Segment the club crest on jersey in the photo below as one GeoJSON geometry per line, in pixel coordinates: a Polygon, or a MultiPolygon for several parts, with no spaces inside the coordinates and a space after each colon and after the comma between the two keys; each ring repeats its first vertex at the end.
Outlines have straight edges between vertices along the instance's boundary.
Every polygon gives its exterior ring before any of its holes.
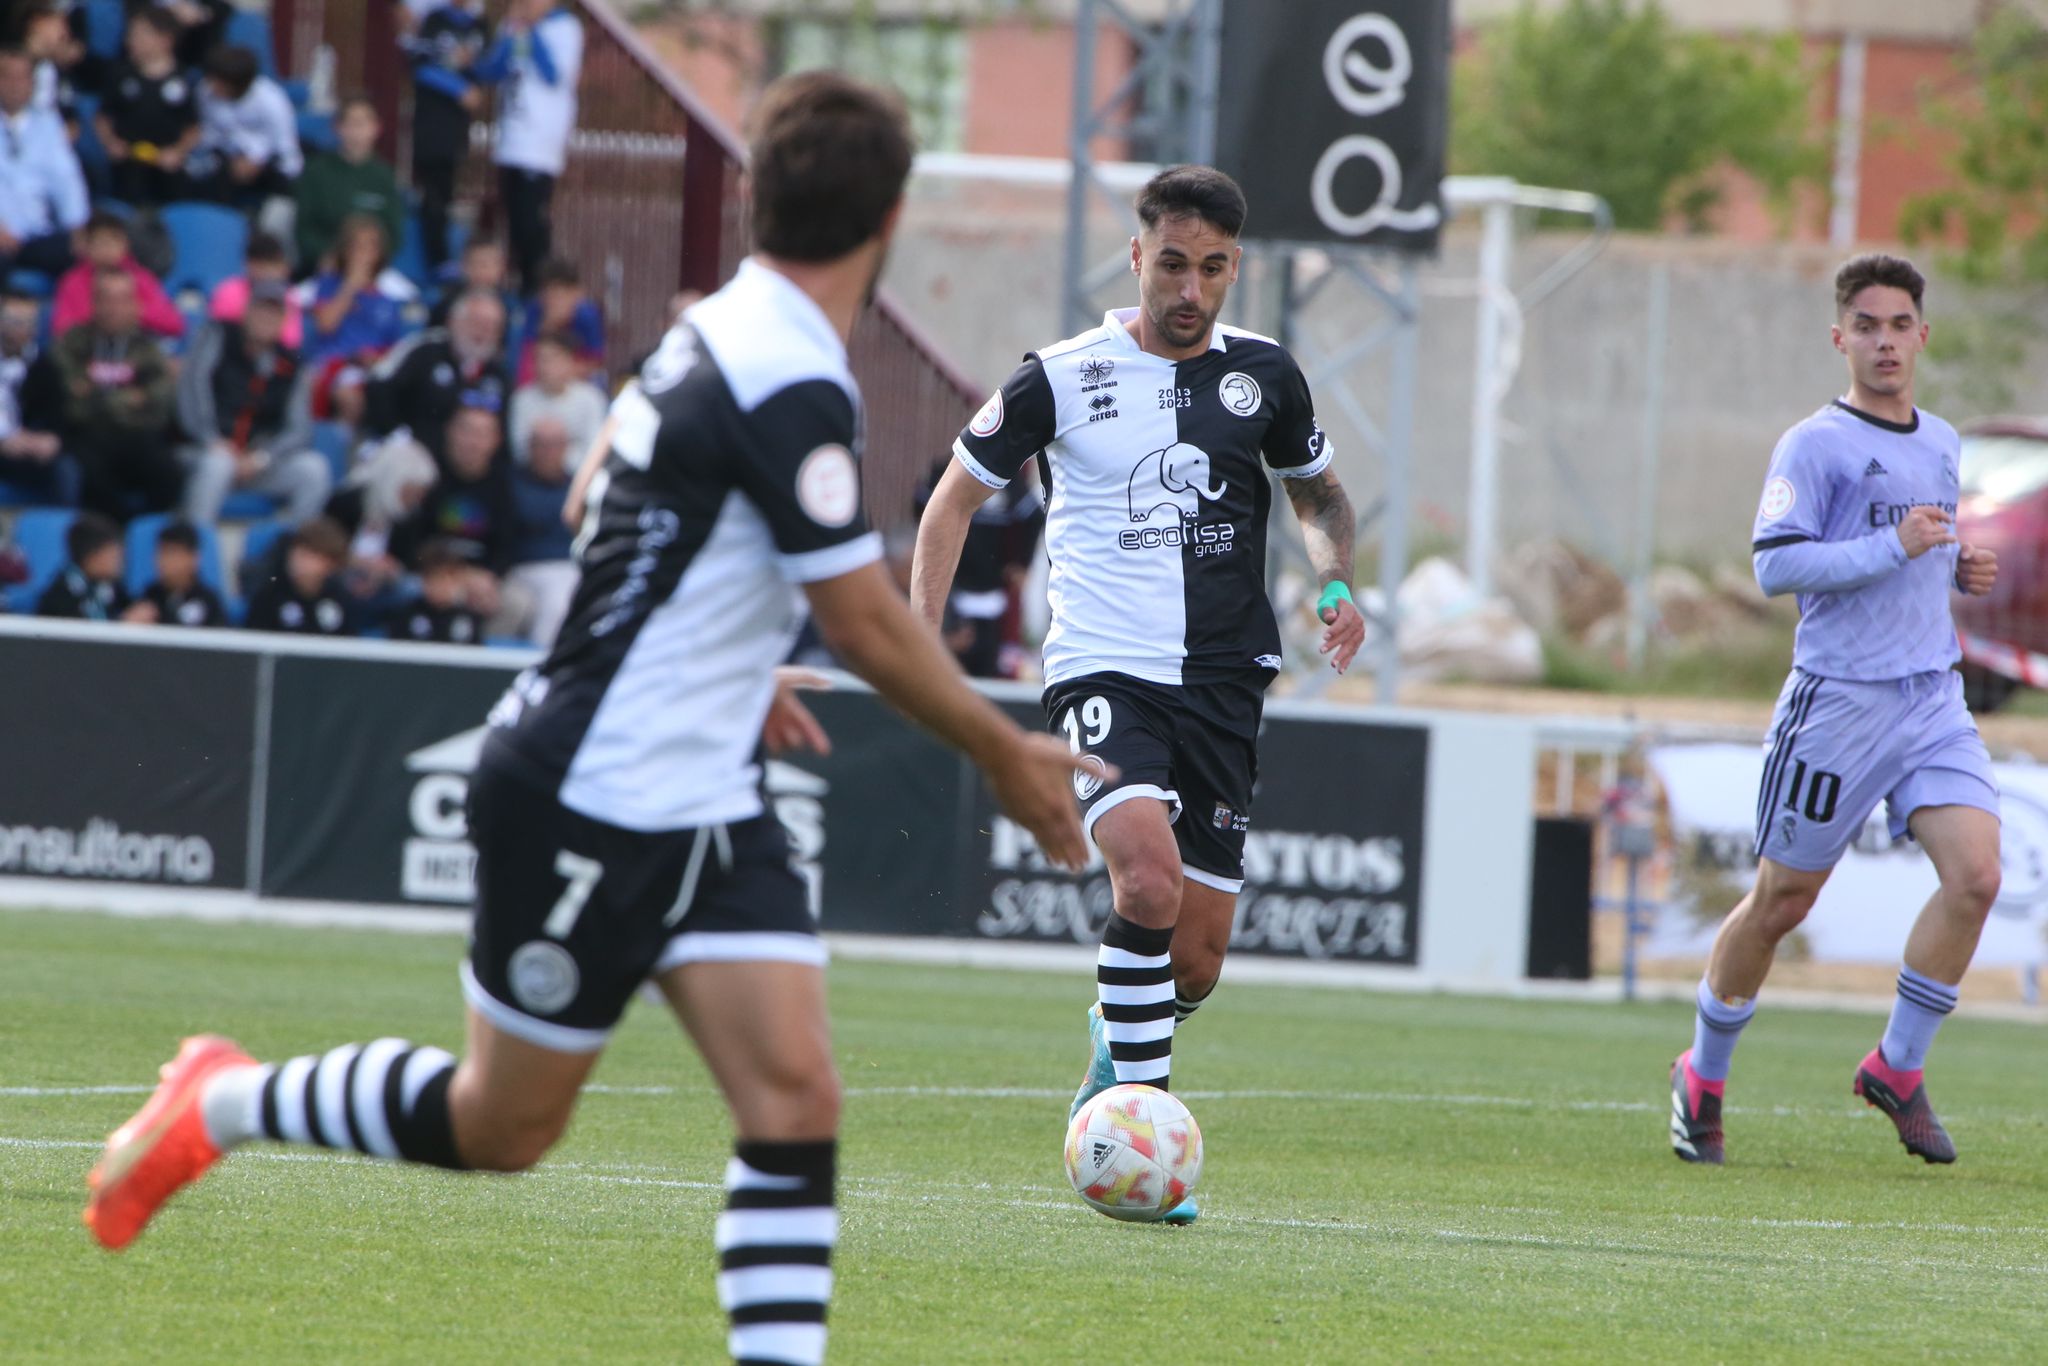
{"type": "Polygon", "coordinates": [[[1072,782],[1077,800],[1086,801],[1094,797],[1102,788],[1106,779],[1106,765],[1100,757],[1092,754],[1081,757],[1082,768],[1075,771],[1072,782]]]}
{"type": "Polygon", "coordinates": [[[1218,385],[1219,398],[1226,410],[1237,416],[1247,418],[1254,416],[1260,411],[1263,400],[1262,390],[1256,381],[1242,372],[1230,372],[1218,385]]]}
{"type": "Polygon", "coordinates": [[[1091,356],[1079,367],[1078,376],[1085,385],[1100,385],[1114,373],[1114,362],[1106,358],[1091,356]]]}
{"type": "Polygon", "coordinates": [[[1778,521],[1790,512],[1796,503],[1796,491],[1791,483],[1783,477],[1775,477],[1765,484],[1760,510],[1764,521],[1778,521]]]}
{"type": "Polygon", "coordinates": [[[1002,392],[998,389],[970,422],[969,429],[974,436],[985,438],[991,436],[1001,428],[1004,418],[1004,407],[1002,392]]]}
{"type": "Polygon", "coordinates": [[[562,945],[549,940],[533,940],[523,945],[510,956],[507,970],[508,984],[515,1001],[525,1010],[541,1016],[556,1014],[574,1001],[580,985],[580,974],[574,959],[562,945]]]}
{"type": "Polygon", "coordinates": [[[834,528],[848,526],[859,511],[859,485],[857,469],[851,453],[844,445],[828,444],[816,449],[805,458],[797,471],[796,492],[799,504],[810,518],[820,526],[834,528]]]}

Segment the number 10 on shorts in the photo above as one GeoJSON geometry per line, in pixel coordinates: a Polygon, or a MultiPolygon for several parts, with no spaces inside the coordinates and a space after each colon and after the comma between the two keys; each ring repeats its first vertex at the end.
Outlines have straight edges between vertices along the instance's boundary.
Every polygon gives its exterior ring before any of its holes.
{"type": "Polygon", "coordinates": [[[1841,784],[1841,776],[1822,770],[1809,770],[1806,761],[1796,759],[1784,805],[1786,809],[1803,814],[1808,819],[1820,824],[1827,824],[1835,815],[1841,784]]]}

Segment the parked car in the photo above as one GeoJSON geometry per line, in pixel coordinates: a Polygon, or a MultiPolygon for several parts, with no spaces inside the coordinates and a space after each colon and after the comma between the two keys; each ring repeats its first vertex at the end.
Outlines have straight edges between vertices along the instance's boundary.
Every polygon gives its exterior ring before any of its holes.
{"type": "Polygon", "coordinates": [[[2048,418],[2004,418],[1973,423],[1963,430],[1957,529],[1960,541],[1991,549],[1998,555],[1999,577],[1992,593],[1982,597],[1957,596],[1953,603],[1964,656],[1963,671],[1966,693],[1974,710],[1995,711],[2021,686],[2048,687],[2048,418]]]}

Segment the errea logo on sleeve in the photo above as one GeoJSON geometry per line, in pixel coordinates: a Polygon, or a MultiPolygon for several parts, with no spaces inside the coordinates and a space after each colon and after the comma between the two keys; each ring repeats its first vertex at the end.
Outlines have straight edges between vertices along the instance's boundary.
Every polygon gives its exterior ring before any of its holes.
{"type": "Polygon", "coordinates": [[[1765,484],[1759,513],[1764,520],[1775,522],[1787,515],[1796,504],[1797,496],[1794,486],[1784,477],[1774,477],[1765,484]]]}

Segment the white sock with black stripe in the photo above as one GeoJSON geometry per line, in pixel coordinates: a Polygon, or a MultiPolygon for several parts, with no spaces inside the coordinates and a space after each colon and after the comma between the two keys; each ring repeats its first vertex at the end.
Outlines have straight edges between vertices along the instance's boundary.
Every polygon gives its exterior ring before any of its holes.
{"type": "Polygon", "coordinates": [[[1174,1019],[1176,1027],[1186,1022],[1212,994],[1214,989],[1213,984],[1211,989],[1200,996],[1190,998],[1176,989],[1173,1002],[1174,1010],[1174,1019]]]}
{"type": "Polygon", "coordinates": [[[831,1256],[837,1240],[838,1220],[834,1199],[837,1141],[767,1142],[739,1141],[726,1172],[727,1206],[716,1223],[719,1301],[730,1318],[729,1350],[737,1366],[820,1366],[825,1356],[827,1308],[832,1290],[831,1256]]]}
{"type": "Polygon", "coordinates": [[[1152,929],[1136,925],[1112,910],[1098,954],[1098,997],[1113,1066],[1119,1084],[1145,1084],[1167,1090],[1169,1081],[1175,998],[1170,952],[1172,928],[1152,929]]]}
{"type": "Polygon", "coordinates": [[[441,1048],[419,1047],[399,1039],[381,1039],[366,1045],[345,1045],[318,1056],[297,1057],[283,1064],[227,1068],[208,1080],[201,1094],[202,1117],[212,1141],[223,1151],[257,1137],[350,1151],[386,1158],[465,1170],[455,1148],[446,1092],[457,1061],[441,1048]]]}

